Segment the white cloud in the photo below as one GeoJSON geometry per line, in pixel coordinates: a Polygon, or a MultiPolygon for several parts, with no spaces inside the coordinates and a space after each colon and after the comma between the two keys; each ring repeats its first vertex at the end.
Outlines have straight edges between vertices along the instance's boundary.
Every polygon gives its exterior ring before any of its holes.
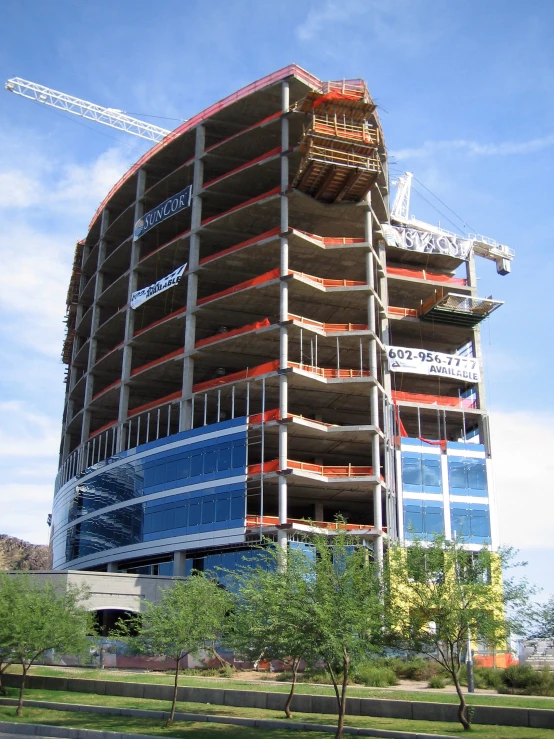
{"type": "Polygon", "coordinates": [[[2,500],[2,517],[0,527],[0,533],[4,534],[37,544],[48,544],[49,536],[49,529],[47,525],[47,515],[51,511],[53,488],[53,484],[39,484],[13,483],[11,484],[3,484],[0,489],[0,496],[2,500]]]}
{"type": "Polygon", "coordinates": [[[458,139],[460,140],[426,141],[421,146],[402,149],[392,150],[388,153],[398,161],[406,159],[425,159],[430,158],[440,152],[473,156],[499,156],[529,154],[535,153],[554,145],[554,134],[546,136],[535,138],[526,141],[518,142],[488,143],[483,144],[472,140],[458,139]]]}
{"type": "Polygon", "coordinates": [[[498,511],[500,538],[502,543],[529,549],[554,548],[554,454],[554,416],[545,414],[541,415],[520,411],[491,413],[491,427],[494,482],[498,511]]]}

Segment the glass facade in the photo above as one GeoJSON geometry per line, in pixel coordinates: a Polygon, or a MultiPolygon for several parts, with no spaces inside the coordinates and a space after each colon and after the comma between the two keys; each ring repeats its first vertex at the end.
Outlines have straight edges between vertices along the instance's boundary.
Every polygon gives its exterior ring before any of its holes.
{"type": "Polygon", "coordinates": [[[147,444],[108,460],[98,469],[66,484],[55,498],[53,518],[53,550],[55,567],[65,567],[71,561],[110,550],[193,534],[205,534],[244,526],[246,511],[246,486],[247,440],[245,419],[241,418],[174,435],[157,442],[147,444]]]}
{"type": "Polygon", "coordinates": [[[404,538],[430,538],[435,534],[461,537],[469,544],[491,544],[490,510],[485,453],[484,445],[463,442],[448,442],[445,449],[425,442],[419,439],[403,438],[401,444],[401,477],[402,481],[404,538]],[[444,509],[447,503],[450,515],[450,527],[444,509]]]}

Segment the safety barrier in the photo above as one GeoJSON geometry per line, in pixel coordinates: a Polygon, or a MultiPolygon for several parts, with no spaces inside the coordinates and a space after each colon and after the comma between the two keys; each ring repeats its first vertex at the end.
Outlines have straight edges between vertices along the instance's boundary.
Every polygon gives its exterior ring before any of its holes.
{"type": "MultiPolygon", "coordinates": [[[[344,530],[349,531],[361,531],[375,528],[372,524],[352,524],[337,522],[332,522],[291,518],[287,518],[286,524],[294,524],[309,525],[316,528],[334,531],[344,530]]],[[[246,518],[246,528],[259,528],[265,526],[277,526],[281,524],[277,516],[262,516],[248,514],[246,518]]]]}
{"type": "MultiPolygon", "coordinates": [[[[366,466],[354,466],[350,465],[336,466],[319,465],[287,459],[287,465],[286,469],[298,470],[315,474],[323,477],[340,478],[345,478],[373,476],[373,468],[366,466]]],[[[279,460],[271,460],[260,464],[250,465],[248,468],[248,476],[254,476],[267,473],[280,471],[279,460]]]]}

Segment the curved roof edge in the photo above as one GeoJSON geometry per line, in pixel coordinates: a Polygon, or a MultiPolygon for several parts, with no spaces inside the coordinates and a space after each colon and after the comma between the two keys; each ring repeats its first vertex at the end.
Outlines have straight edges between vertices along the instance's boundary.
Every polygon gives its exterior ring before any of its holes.
{"type": "Polygon", "coordinates": [[[296,77],[316,89],[321,87],[322,81],[296,64],[291,64],[252,83],[231,94],[194,116],[172,131],[161,141],[146,152],[120,179],[111,189],[98,208],[89,226],[89,232],[94,225],[97,219],[117,190],[130,178],[153,156],[180,135],[192,129],[211,116],[233,103],[263,88],[292,76],[296,77]]]}

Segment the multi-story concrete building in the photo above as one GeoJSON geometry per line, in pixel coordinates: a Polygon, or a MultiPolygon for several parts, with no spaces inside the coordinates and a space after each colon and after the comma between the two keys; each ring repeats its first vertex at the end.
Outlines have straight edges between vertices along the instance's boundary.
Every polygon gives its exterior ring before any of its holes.
{"type": "Polygon", "coordinates": [[[490,453],[478,324],[496,304],[477,298],[473,242],[390,216],[387,151],[376,109],[363,80],[323,83],[294,64],[248,86],[187,121],[144,155],[109,193],[92,220],[87,237],[77,245],[68,297],[67,334],[62,357],[68,366],[60,461],[52,519],[53,567],[64,569],[86,569],[172,575],[221,564],[229,567],[264,536],[295,542],[311,521],[331,536],[336,515],[344,515],[350,528],[380,559],[385,541],[441,531],[466,535],[470,545],[494,542],[493,505],[487,469],[490,453]]]}

